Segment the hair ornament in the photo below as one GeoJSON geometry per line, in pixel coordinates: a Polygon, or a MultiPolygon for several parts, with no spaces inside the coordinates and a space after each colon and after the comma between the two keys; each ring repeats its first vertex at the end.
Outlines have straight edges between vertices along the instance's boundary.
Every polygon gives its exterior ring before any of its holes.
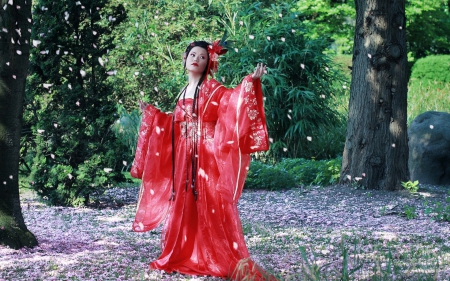
{"type": "Polygon", "coordinates": [[[216,40],[210,45],[208,45],[208,51],[210,59],[210,70],[211,74],[217,72],[218,68],[218,62],[219,56],[225,54],[228,50],[223,47],[224,43],[222,40],[216,40]]]}

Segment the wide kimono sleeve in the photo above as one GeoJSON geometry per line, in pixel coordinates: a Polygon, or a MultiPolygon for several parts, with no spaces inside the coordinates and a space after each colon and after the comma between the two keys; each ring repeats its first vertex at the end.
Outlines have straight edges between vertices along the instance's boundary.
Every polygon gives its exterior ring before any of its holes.
{"type": "Polygon", "coordinates": [[[149,105],[144,111],[141,124],[135,158],[130,172],[133,177],[142,179],[139,195],[139,198],[135,220],[132,226],[134,231],[141,232],[148,231],[157,227],[164,219],[169,209],[172,184],[172,114],[167,114],[162,112],[151,105],[149,105]]]}
{"type": "Polygon", "coordinates": [[[236,203],[241,195],[250,164],[250,153],[268,150],[269,145],[263,97],[260,79],[253,81],[250,74],[235,89],[228,89],[222,94],[218,112],[218,119],[215,131],[215,137],[214,144],[216,151],[215,155],[220,174],[220,178],[217,187],[218,191],[226,201],[232,201],[236,203]]]}

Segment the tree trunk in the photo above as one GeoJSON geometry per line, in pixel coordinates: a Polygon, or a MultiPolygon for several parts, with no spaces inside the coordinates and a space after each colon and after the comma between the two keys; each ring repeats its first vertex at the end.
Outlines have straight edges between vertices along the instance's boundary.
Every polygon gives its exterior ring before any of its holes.
{"type": "Polygon", "coordinates": [[[16,249],[26,246],[31,247],[37,245],[37,241],[33,234],[27,230],[22,214],[20,203],[18,177],[20,144],[22,121],[23,103],[29,56],[29,44],[31,23],[27,20],[31,19],[31,0],[15,0],[14,5],[10,5],[7,0],[0,0],[1,5],[0,14],[0,56],[0,243],[16,249]]]}
{"type": "Polygon", "coordinates": [[[349,112],[347,128],[347,134],[342,163],[340,182],[346,184],[351,183],[356,184],[368,189],[394,190],[401,189],[401,182],[409,179],[408,164],[407,119],[407,60],[405,20],[405,0],[355,0],[356,12],[356,27],[354,41],[352,79],[350,91],[349,112]]]}

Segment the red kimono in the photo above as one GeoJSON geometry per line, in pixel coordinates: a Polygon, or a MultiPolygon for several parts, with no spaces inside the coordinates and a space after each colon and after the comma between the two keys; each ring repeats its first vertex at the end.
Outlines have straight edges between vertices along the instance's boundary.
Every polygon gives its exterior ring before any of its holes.
{"type": "Polygon", "coordinates": [[[198,108],[199,122],[193,122],[196,115],[192,113],[193,99],[179,100],[173,114],[164,113],[149,104],[144,113],[135,158],[131,172],[132,176],[142,179],[137,212],[132,230],[139,232],[148,231],[155,228],[166,219],[162,239],[162,255],[150,264],[151,268],[194,275],[211,275],[239,280],[250,275],[255,276],[257,281],[266,279],[264,271],[250,260],[238,214],[237,203],[241,194],[250,163],[250,153],[267,150],[269,146],[260,80],[252,81],[251,76],[247,76],[240,85],[233,89],[228,89],[213,79],[204,82],[201,87],[198,99],[198,108]],[[191,190],[193,158],[196,163],[195,188],[197,195],[197,200],[191,190]],[[172,194],[174,188],[174,198],[170,201],[172,194]],[[175,150],[172,155],[172,142],[175,150]],[[197,141],[193,142],[195,133],[197,141]]]}

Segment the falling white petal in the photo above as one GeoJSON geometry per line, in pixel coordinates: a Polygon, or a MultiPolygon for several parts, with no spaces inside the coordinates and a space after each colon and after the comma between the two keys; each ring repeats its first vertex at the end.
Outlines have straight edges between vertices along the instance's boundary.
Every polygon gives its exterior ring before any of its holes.
{"type": "Polygon", "coordinates": [[[43,85],[44,88],[48,89],[54,84],[49,84],[45,83],[43,85]]]}
{"type": "Polygon", "coordinates": [[[32,45],[35,47],[37,47],[40,43],[41,45],[41,41],[39,40],[32,40],[32,45]]]}
{"type": "Polygon", "coordinates": [[[80,70],[80,73],[82,77],[85,77],[86,75],[86,71],[82,70],[80,70]]]}

